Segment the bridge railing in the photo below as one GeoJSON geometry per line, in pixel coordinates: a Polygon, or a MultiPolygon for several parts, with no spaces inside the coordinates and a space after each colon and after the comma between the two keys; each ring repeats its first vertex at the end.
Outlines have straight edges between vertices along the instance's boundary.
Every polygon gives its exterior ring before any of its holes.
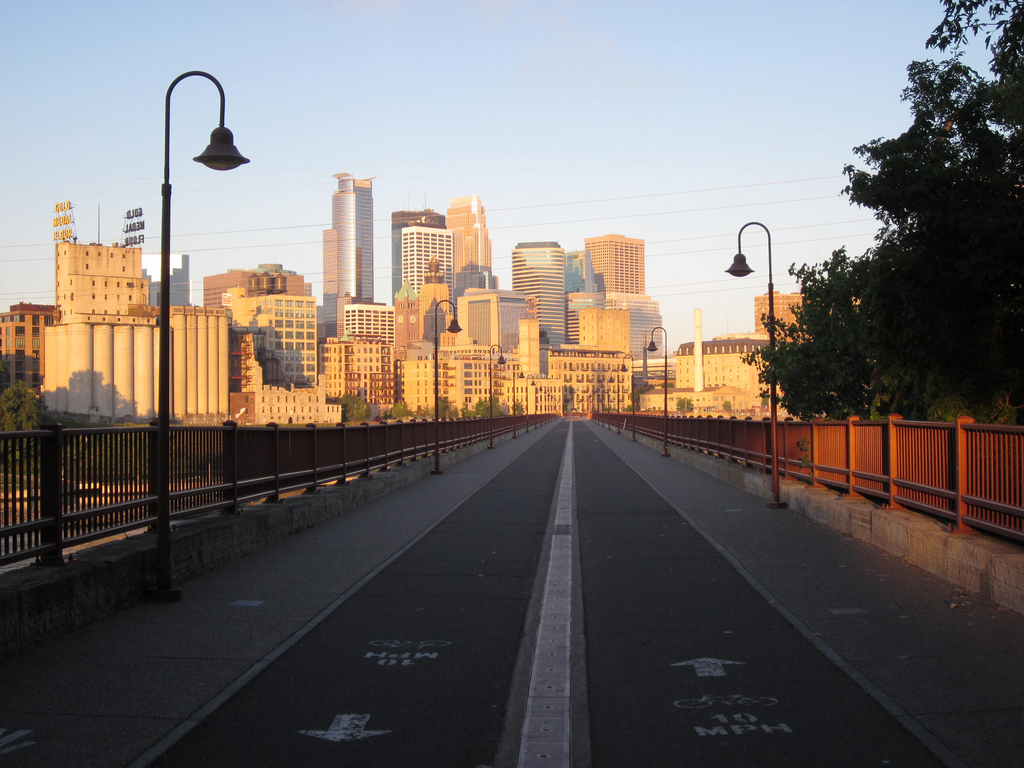
{"type": "MultiPolygon", "coordinates": [[[[1024,427],[978,424],[965,416],[952,423],[908,421],[896,415],[883,420],[803,421],[788,419],[779,422],[779,475],[948,520],[953,530],[978,529],[1024,542],[1024,427]]],[[[669,417],[654,413],[635,414],[627,413],[594,413],[593,419],[620,430],[636,432],[678,446],[769,471],[772,453],[770,420],[711,417],[669,417]]]]}
{"type": "MultiPolygon", "coordinates": [[[[0,565],[31,559],[55,563],[62,562],[65,549],[156,524],[156,482],[157,426],[65,429],[55,424],[35,431],[0,432],[0,565]]],[[[380,472],[433,453],[435,446],[434,421],[409,421],[352,425],[285,427],[274,425],[242,428],[230,421],[221,426],[188,427],[172,426],[170,433],[171,518],[177,519],[215,512],[238,513],[245,504],[280,499],[283,495],[315,491],[318,487],[380,472]]],[[[444,453],[473,443],[540,425],[554,417],[547,414],[439,421],[439,449],[444,453]]]]}

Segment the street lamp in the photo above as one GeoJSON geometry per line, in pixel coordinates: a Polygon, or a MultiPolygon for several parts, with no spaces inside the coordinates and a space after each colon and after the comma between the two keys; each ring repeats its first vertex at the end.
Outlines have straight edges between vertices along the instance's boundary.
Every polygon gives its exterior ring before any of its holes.
{"type": "Polygon", "coordinates": [[[526,414],[526,430],[528,433],[530,429],[529,414],[530,395],[532,394],[534,401],[534,408],[536,414],[537,410],[537,404],[536,381],[531,381],[530,384],[531,389],[526,389],[524,385],[524,392],[526,395],[526,406],[525,410],[526,414]]]}
{"type": "Polygon", "coordinates": [[[499,354],[498,365],[505,365],[506,361],[503,355],[503,350],[499,344],[492,344],[489,350],[489,442],[488,449],[494,449],[493,438],[494,434],[493,421],[494,390],[493,385],[493,368],[494,364],[493,357],[493,352],[494,348],[498,348],[499,354]]]}
{"type": "MultiPolygon", "coordinates": [[[[766,226],[759,222],[750,222],[742,226],[738,234],[738,251],[731,266],[725,271],[735,277],[745,277],[753,272],[742,252],[741,238],[744,230],[750,226],[759,226],[767,233],[768,263],[768,310],[769,344],[770,355],[775,351],[776,345],[775,330],[774,289],[772,271],[771,238],[770,232],[766,226]]],[[[780,500],[778,461],[777,383],[774,361],[769,364],[770,401],[771,460],[772,494],[771,500],[767,505],[767,509],[778,509],[787,507],[786,503],[780,500]]]]}
{"type": "MultiPolygon", "coordinates": [[[[513,394],[513,406],[512,410],[513,424],[513,438],[515,439],[517,435],[517,383],[516,378],[520,379],[525,378],[521,370],[522,366],[517,363],[511,364],[512,373],[511,377],[513,394]],[[520,369],[519,373],[517,378],[515,370],[520,369]]],[[[527,431],[529,426],[527,421],[527,431]]]]}
{"type": "Polygon", "coordinates": [[[445,299],[438,301],[433,310],[434,322],[434,399],[435,406],[434,431],[435,444],[434,449],[434,468],[430,474],[444,474],[440,467],[440,432],[439,421],[440,417],[439,404],[439,345],[438,312],[443,303],[451,306],[453,311],[453,317],[447,329],[448,333],[458,333],[462,331],[457,321],[456,306],[452,301],[445,299]]]}
{"type": "Polygon", "coordinates": [[[667,332],[665,328],[661,326],[656,326],[651,333],[651,340],[647,348],[648,352],[653,352],[657,351],[657,346],[654,340],[654,332],[662,329],[665,346],[664,379],[664,416],[663,439],[663,457],[669,457],[668,446],[668,355],[667,332]]]}
{"type": "MultiPolygon", "coordinates": [[[[634,360],[632,354],[625,354],[622,359],[622,366],[621,370],[623,373],[628,371],[630,375],[630,386],[629,390],[630,396],[632,415],[632,441],[636,442],[635,429],[635,409],[636,405],[633,393],[633,372],[632,368],[634,360]],[[627,368],[625,361],[628,357],[631,365],[627,368]]],[[[621,428],[618,433],[621,434],[621,428]]]]}
{"type": "Polygon", "coordinates": [[[181,590],[172,586],[172,572],[170,538],[170,378],[171,353],[170,322],[170,236],[171,186],[169,181],[170,133],[170,107],[172,91],[179,82],[191,76],[204,76],[217,87],[220,97],[219,126],[212,131],[209,146],[194,160],[213,170],[230,170],[249,162],[234,146],[232,132],[224,126],[225,98],[222,86],[212,75],[201,71],[189,71],[177,77],[169,86],[165,100],[165,130],[163,179],[162,188],[160,323],[159,333],[157,455],[156,481],[157,487],[157,565],[156,586],[149,591],[150,598],[159,602],[176,602],[181,600],[181,590]]]}

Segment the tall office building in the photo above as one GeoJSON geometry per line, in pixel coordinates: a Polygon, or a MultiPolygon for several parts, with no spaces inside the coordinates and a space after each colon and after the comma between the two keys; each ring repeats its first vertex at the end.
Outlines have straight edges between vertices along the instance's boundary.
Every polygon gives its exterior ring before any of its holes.
{"type": "Polygon", "coordinates": [[[596,293],[596,281],[590,251],[566,251],[565,289],[566,293],[596,293]]]}
{"type": "MultiPolygon", "coordinates": [[[[191,304],[191,289],[189,255],[180,253],[171,253],[169,262],[170,272],[170,302],[172,306],[187,306],[191,304]]],[[[149,306],[160,306],[161,284],[161,254],[142,254],[142,277],[149,281],[149,306]]]]}
{"type": "Polygon", "coordinates": [[[597,283],[596,291],[637,294],[645,294],[645,241],[641,239],[628,238],[621,235],[611,234],[603,236],[585,239],[585,247],[590,254],[597,283]]]}
{"type": "Polygon", "coordinates": [[[480,288],[497,289],[497,282],[492,273],[491,242],[486,223],[486,213],[478,195],[454,198],[447,212],[447,228],[453,232],[454,240],[453,286],[456,298],[469,288],[480,288]]]}
{"type": "Polygon", "coordinates": [[[403,282],[407,281],[418,292],[425,282],[428,274],[432,269],[431,265],[435,260],[442,280],[447,286],[450,294],[453,289],[453,233],[449,230],[415,225],[401,229],[402,269],[403,282]]]}
{"type": "MultiPolygon", "coordinates": [[[[650,339],[651,332],[654,328],[663,324],[659,303],[649,296],[629,293],[606,293],[605,298],[605,308],[629,310],[630,343],[629,352],[636,361],[644,360],[646,346],[650,339]]],[[[658,356],[664,355],[663,342],[660,333],[657,342],[660,351],[654,354],[658,356]]]]}
{"type": "Polygon", "coordinates": [[[527,242],[518,244],[512,251],[512,288],[525,294],[534,301],[541,329],[551,346],[565,344],[566,331],[565,252],[557,242],[527,242]]]}
{"type": "Polygon", "coordinates": [[[312,285],[305,281],[304,277],[291,270],[284,270],[282,264],[269,263],[258,265],[256,269],[231,269],[224,273],[203,276],[203,307],[218,307],[225,306],[225,295],[229,288],[244,288],[248,297],[275,294],[287,294],[295,296],[312,296],[312,285]]]}
{"type": "Polygon", "coordinates": [[[391,246],[392,250],[391,265],[392,284],[391,295],[395,295],[401,290],[403,282],[402,231],[405,227],[416,226],[444,229],[446,225],[445,215],[429,209],[418,211],[396,211],[391,214],[391,246]]]}
{"type": "Polygon", "coordinates": [[[323,233],[324,306],[322,319],[326,335],[336,338],[338,330],[339,305],[373,303],[374,296],[373,271],[373,218],[372,179],[357,179],[347,172],[333,176],[338,180],[338,189],[332,194],[332,227],[323,233]]]}
{"type": "Polygon", "coordinates": [[[508,291],[477,289],[469,289],[457,300],[459,320],[471,343],[483,346],[499,344],[506,353],[519,348],[519,322],[527,313],[527,297],[515,291],[508,291]]]}

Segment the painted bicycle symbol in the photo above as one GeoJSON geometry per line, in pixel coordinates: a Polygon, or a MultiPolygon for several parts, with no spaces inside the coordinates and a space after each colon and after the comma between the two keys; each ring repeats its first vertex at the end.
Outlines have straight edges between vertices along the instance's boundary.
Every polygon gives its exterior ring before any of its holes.
{"type": "Polygon", "coordinates": [[[739,694],[737,695],[719,696],[705,695],[698,699],[685,699],[674,702],[674,706],[687,709],[701,709],[716,705],[728,707],[737,706],[753,707],[760,706],[768,707],[778,705],[778,699],[770,697],[756,697],[739,694]]]}

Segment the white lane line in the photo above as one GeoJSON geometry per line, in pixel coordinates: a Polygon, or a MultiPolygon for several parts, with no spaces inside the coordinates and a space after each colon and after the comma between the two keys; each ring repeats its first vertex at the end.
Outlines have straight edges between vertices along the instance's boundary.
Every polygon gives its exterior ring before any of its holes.
{"type": "Polygon", "coordinates": [[[572,510],[574,491],[573,426],[571,422],[562,460],[560,484],[558,488],[553,538],[549,553],[528,698],[519,751],[518,768],[558,767],[567,768],[570,764],[570,661],[571,637],[572,541],[572,510]]]}

